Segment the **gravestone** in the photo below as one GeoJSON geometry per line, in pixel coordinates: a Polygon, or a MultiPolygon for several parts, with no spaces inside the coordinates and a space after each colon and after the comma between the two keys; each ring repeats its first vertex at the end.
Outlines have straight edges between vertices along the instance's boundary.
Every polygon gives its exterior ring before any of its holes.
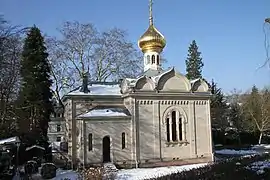
{"type": "Polygon", "coordinates": [[[56,164],[50,163],[44,163],[41,168],[41,175],[43,179],[50,179],[56,177],[56,169],[57,169],[55,165],[56,164]]]}
{"type": "Polygon", "coordinates": [[[35,160],[31,160],[26,163],[31,163],[34,169],[33,168],[33,173],[38,173],[38,164],[35,160]]]}
{"type": "Polygon", "coordinates": [[[40,167],[41,167],[41,159],[37,157],[33,157],[33,160],[37,162],[37,166],[40,167]]]}
{"type": "Polygon", "coordinates": [[[29,175],[34,174],[35,170],[34,163],[32,161],[28,161],[24,166],[24,168],[25,174],[29,175]]]}

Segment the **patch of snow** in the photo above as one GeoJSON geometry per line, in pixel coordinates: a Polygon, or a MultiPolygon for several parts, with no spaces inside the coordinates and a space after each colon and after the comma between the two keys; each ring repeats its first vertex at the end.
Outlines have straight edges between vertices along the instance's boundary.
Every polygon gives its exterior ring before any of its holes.
{"type": "Polygon", "coordinates": [[[197,168],[203,167],[209,164],[205,163],[200,163],[202,164],[197,164],[178,166],[161,167],[155,168],[143,168],[131,169],[119,170],[116,176],[116,179],[119,180],[143,180],[145,179],[156,178],[179,172],[186,171],[197,168]]]}
{"type": "Polygon", "coordinates": [[[70,95],[121,95],[120,91],[121,89],[119,85],[120,84],[91,84],[93,85],[89,85],[88,88],[91,91],[88,93],[80,92],[80,88],[79,88],[76,90],[69,93],[67,94],[70,95]]]}
{"type": "Polygon", "coordinates": [[[246,168],[257,172],[257,174],[263,174],[265,172],[264,169],[270,169],[270,160],[267,160],[263,161],[258,161],[253,163],[246,167],[246,168]]]}
{"type": "Polygon", "coordinates": [[[105,108],[103,109],[94,109],[89,112],[86,113],[78,116],[79,118],[96,117],[107,116],[105,117],[110,116],[108,117],[115,116],[128,116],[127,114],[123,112],[124,111],[118,108],[105,108]]]}
{"type": "Polygon", "coordinates": [[[60,146],[61,142],[53,142],[49,145],[52,147],[52,152],[57,152],[61,151],[60,148],[60,146]]]}
{"type": "Polygon", "coordinates": [[[222,147],[224,145],[220,144],[217,144],[213,146],[217,147],[222,147]]]}
{"type": "Polygon", "coordinates": [[[262,144],[258,145],[255,145],[251,148],[254,149],[270,149],[270,144],[262,144]]]}
{"type": "Polygon", "coordinates": [[[127,81],[129,86],[135,86],[136,83],[138,79],[128,78],[126,78],[127,81]]]}
{"type": "Polygon", "coordinates": [[[198,81],[200,80],[200,78],[196,78],[198,79],[190,80],[190,83],[193,84],[198,81]]]}
{"type": "Polygon", "coordinates": [[[154,82],[154,83],[158,83],[159,79],[165,74],[173,70],[175,68],[171,67],[173,68],[170,68],[162,73],[156,76],[153,76],[152,79],[154,82]]]}
{"type": "Polygon", "coordinates": [[[231,155],[247,155],[254,154],[258,154],[260,153],[254,150],[239,150],[227,149],[223,149],[221,150],[216,150],[215,152],[216,154],[231,155]]]}
{"type": "Polygon", "coordinates": [[[61,142],[59,142],[55,141],[57,142],[53,142],[48,146],[52,146],[51,147],[56,149],[60,149],[60,146],[61,142]]]}
{"type": "Polygon", "coordinates": [[[5,139],[0,140],[0,144],[11,143],[21,142],[20,141],[20,139],[16,136],[14,137],[12,137],[5,139]]]}
{"type": "Polygon", "coordinates": [[[27,146],[26,151],[28,151],[34,148],[36,148],[44,150],[46,149],[42,147],[37,145],[32,145],[34,146],[28,147],[27,146]]]}
{"type": "Polygon", "coordinates": [[[79,180],[80,178],[79,173],[76,172],[71,170],[64,170],[58,169],[56,173],[56,177],[50,180],[62,180],[66,179],[71,180],[79,180]]]}

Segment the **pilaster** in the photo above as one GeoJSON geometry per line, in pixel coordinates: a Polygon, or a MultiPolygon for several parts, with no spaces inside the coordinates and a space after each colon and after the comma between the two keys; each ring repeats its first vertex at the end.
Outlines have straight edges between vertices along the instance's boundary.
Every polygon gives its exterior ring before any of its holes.
{"type": "Polygon", "coordinates": [[[190,101],[189,106],[189,122],[188,120],[190,135],[190,147],[191,147],[190,149],[191,157],[196,158],[197,156],[197,149],[196,132],[196,120],[195,105],[195,101],[190,101]]]}

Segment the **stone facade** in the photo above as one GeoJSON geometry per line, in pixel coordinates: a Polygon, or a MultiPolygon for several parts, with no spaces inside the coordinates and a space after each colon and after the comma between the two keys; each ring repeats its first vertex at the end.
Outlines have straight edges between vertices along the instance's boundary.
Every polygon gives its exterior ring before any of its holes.
{"type": "Polygon", "coordinates": [[[89,86],[90,93],[83,93],[75,90],[64,97],[65,107],[65,119],[68,129],[66,137],[69,142],[69,154],[72,158],[73,163],[96,164],[100,164],[107,161],[122,165],[136,165],[143,166],[150,163],[186,161],[195,162],[208,162],[213,160],[211,134],[210,107],[210,93],[207,83],[200,79],[193,81],[188,81],[184,76],[177,72],[172,68],[157,76],[151,77],[142,77],[135,79],[125,79],[120,83],[95,83],[89,86]],[[102,94],[95,90],[97,86],[104,88],[102,94]],[[109,110],[117,107],[117,111],[109,110]]]}
{"type": "Polygon", "coordinates": [[[66,129],[64,116],[62,108],[56,105],[55,107],[55,111],[51,116],[49,124],[48,133],[48,137],[50,142],[57,142],[64,141],[66,129]]]}

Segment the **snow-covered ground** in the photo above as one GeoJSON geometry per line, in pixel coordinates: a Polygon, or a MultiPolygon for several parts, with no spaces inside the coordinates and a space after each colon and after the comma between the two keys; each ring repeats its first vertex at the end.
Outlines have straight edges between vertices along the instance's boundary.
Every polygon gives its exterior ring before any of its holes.
{"type": "Polygon", "coordinates": [[[207,163],[203,163],[201,164],[197,164],[178,166],[161,167],[155,168],[143,168],[131,169],[119,170],[116,176],[116,179],[119,180],[142,180],[151,178],[155,178],[165,176],[170,174],[192,169],[202,167],[207,165],[207,163]]]}
{"type": "Polygon", "coordinates": [[[251,148],[254,149],[263,149],[270,150],[270,144],[261,144],[259,145],[255,145],[251,148]]]}
{"type": "Polygon", "coordinates": [[[230,149],[225,149],[217,150],[216,149],[215,154],[222,155],[235,155],[239,156],[240,154],[240,156],[257,154],[268,153],[270,150],[270,144],[262,144],[260,145],[255,145],[253,146],[249,149],[238,150],[230,149]]]}
{"type": "Polygon", "coordinates": [[[215,152],[216,154],[227,155],[249,155],[254,154],[258,154],[261,153],[255,150],[239,150],[227,149],[223,149],[221,150],[216,150],[215,152]]]}
{"type": "Polygon", "coordinates": [[[56,177],[50,180],[62,180],[66,179],[71,180],[80,180],[80,177],[78,173],[74,171],[70,170],[57,170],[56,177]]]}
{"type": "MultiPolygon", "coordinates": [[[[197,164],[178,166],[159,167],[157,168],[149,168],[125,169],[119,170],[116,174],[116,179],[119,180],[143,180],[151,178],[155,178],[164,176],[175,173],[193,169],[196,168],[202,167],[207,165],[207,163],[200,163],[202,164],[197,164]]],[[[266,152],[264,151],[260,151],[260,148],[261,149],[270,150],[270,145],[255,145],[249,150],[238,150],[228,149],[216,150],[215,153],[221,155],[238,155],[242,157],[264,153],[266,152]]],[[[71,170],[57,170],[57,176],[51,180],[61,180],[65,179],[74,180],[81,180],[81,179],[78,173],[71,170]]],[[[248,168],[258,172],[258,174],[264,172],[264,168],[270,168],[270,160],[266,161],[261,161],[253,163],[246,168],[248,168]]]]}
{"type": "MultiPolygon", "coordinates": [[[[196,168],[202,167],[207,165],[207,163],[200,163],[202,164],[197,164],[178,166],[161,167],[155,168],[147,168],[127,169],[119,170],[116,175],[116,180],[144,180],[146,179],[160,177],[165,176],[170,174],[184,171],[189,170],[196,168]]],[[[50,180],[61,180],[65,179],[74,180],[81,180],[81,179],[78,173],[71,170],[58,170],[57,172],[57,176],[50,180]]]]}
{"type": "Polygon", "coordinates": [[[255,162],[248,166],[247,165],[247,169],[249,169],[257,172],[257,174],[262,174],[266,171],[263,170],[268,169],[270,169],[270,160],[264,160],[266,161],[261,161],[255,162]]]}

